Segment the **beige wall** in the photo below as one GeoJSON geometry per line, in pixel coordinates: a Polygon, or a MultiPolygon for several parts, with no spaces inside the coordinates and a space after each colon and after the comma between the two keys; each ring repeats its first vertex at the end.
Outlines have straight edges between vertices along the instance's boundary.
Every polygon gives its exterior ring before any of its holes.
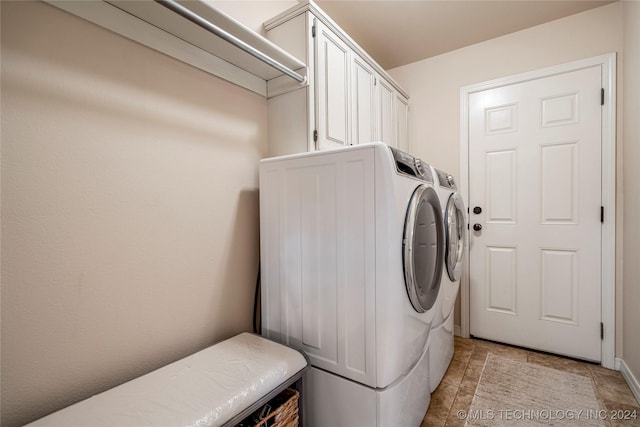
{"type": "Polygon", "coordinates": [[[640,323],[640,225],[638,221],[640,217],[640,120],[640,60],[640,2],[626,0],[623,4],[624,16],[624,66],[625,86],[624,109],[624,230],[627,237],[624,241],[624,322],[623,359],[638,380],[640,380],[640,335],[637,328],[640,323]]]}
{"type": "MultiPolygon", "coordinates": [[[[622,4],[615,3],[595,9],[435,57],[393,69],[388,72],[410,93],[410,149],[412,153],[439,167],[459,176],[460,108],[460,88],[465,86],[536,69],[622,50],[622,4]]],[[[621,250],[618,250],[617,281],[617,303],[620,308],[622,300],[621,250]]],[[[621,355],[622,327],[616,331],[617,353],[621,355]]],[[[620,187],[622,175],[621,152],[619,148],[618,153],[618,182],[620,187]]],[[[622,211],[621,198],[619,196],[617,224],[621,225],[622,211]]],[[[621,227],[618,227],[618,249],[622,244],[621,227]]],[[[621,327],[622,313],[621,309],[617,313],[617,324],[621,327]]],[[[618,80],[618,94],[622,89],[622,81],[618,80]]],[[[458,301],[456,323],[460,322],[458,301]]],[[[619,113],[618,126],[623,122],[619,113]]],[[[621,137],[617,145],[621,148],[621,137]]]]}
{"type": "Polygon", "coordinates": [[[42,3],[2,1],[1,5],[2,93],[2,290],[2,425],[8,427],[20,425],[175,360],[239,332],[251,329],[253,295],[258,262],[258,160],[267,153],[266,104],[265,99],[42,3]]]}

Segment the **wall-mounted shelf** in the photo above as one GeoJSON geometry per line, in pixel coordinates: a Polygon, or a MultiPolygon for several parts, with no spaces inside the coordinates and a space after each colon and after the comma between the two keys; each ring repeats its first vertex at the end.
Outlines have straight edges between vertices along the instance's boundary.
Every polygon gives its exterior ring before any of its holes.
{"type": "MultiPolygon", "coordinates": [[[[50,4],[186,63],[264,96],[267,94],[267,81],[282,76],[282,72],[189,20],[157,2],[149,0],[141,1],[112,0],[106,1],[84,1],[44,0],[50,4]]],[[[224,13],[204,1],[180,1],[178,4],[277,62],[303,76],[307,74],[306,65],[276,45],[224,13]]]]}

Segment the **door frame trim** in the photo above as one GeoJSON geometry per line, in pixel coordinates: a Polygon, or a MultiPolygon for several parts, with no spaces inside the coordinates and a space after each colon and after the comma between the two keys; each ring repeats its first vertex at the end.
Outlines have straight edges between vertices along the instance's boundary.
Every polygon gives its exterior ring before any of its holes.
{"type": "MultiPolygon", "coordinates": [[[[601,316],[604,327],[604,335],[601,348],[601,365],[612,370],[615,366],[615,299],[616,283],[615,279],[616,267],[615,262],[616,234],[616,52],[575,61],[462,87],[460,93],[461,112],[460,133],[460,193],[469,207],[469,110],[469,96],[474,93],[509,85],[515,84],[588,68],[600,66],[602,70],[602,86],[605,90],[604,103],[601,110],[602,117],[601,164],[602,205],[605,210],[605,218],[601,231],[602,241],[601,260],[602,266],[601,289],[601,316]]],[[[461,305],[461,326],[460,333],[463,338],[470,336],[469,244],[467,245],[465,263],[460,287],[461,305]]]]}

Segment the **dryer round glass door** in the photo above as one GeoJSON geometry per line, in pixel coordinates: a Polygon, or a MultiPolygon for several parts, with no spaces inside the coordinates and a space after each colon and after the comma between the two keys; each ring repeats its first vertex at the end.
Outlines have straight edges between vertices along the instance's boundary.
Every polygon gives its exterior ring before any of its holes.
{"type": "Polygon", "coordinates": [[[445,258],[445,263],[448,275],[451,281],[455,282],[459,280],[462,272],[462,267],[464,256],[464,249],[466,245],[466,234],[465,229],[466,225],[465,210],[463,199],[458,193],[452,193],[448,200],[445,212],[445,237],[446,241],[445,258]]]}
{"type": "Polygon", "coordinates": [[[403,256],[405,283],[410,302],[416,311],[422,313],[430,309],[435,303],[439,290],[442,273],[444,254],[444,231],[441,207],[437,194],[433,188],[421,185],[416,188],[411,198],[406,216],[403,240],[403,256]]]}

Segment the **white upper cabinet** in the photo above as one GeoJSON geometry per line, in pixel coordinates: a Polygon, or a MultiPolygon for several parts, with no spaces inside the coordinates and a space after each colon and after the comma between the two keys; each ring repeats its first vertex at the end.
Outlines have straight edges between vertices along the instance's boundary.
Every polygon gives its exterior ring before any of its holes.
{"type": "Polygon", "coordinates": [[[316,73],[317,95],[317,115],[318,149],[332,148],[349,145],[351,139],[349,133],[349,91],[350,83],[349,78],[350,50],[346,44],[327,28],[319,22],[316,25],[316,46],[317,58],[316,73]]]}
{"type": "Polygon", "coordinates": [[[267,87],[269,126],[269,155],[274,156],[307,151],[328,149],[375,141],[382,141],[393,147],[407,147],[406,136],[408,95],[391,77],[330,18],[312,2],[308,0],[265,23],[267,38],[308,65],[308,85],[303,87],[281,77],[269,81],[267,87]]]}
{"type": "Polygon", "coordinates": [[[393,88],[388,83],[381,79],[377,85],[377,91],[378,135],[378,140],[383,142],[391,146],[397,147],[396,138],[396,120],[394,107],[395,95],[393,88]]]}
{"type": "Polygon", "coordinates": [[[372,68],[362,59],[358,55],[353,55],[351,63],[352,64],[351,71],[352,123],[352,144],[359,144],[376,140],[376,117],[375,98],[376,76],[372,68]]]}
{"type": "Polygon", "coordinates": [[[396,126],[397,131],[396,134],[397,148],[408,153],[409,149],[408,124],[408,116],[409,108],[407,99],[399,95],[396,95],[395,105],[396,111],[396,126]]]}

